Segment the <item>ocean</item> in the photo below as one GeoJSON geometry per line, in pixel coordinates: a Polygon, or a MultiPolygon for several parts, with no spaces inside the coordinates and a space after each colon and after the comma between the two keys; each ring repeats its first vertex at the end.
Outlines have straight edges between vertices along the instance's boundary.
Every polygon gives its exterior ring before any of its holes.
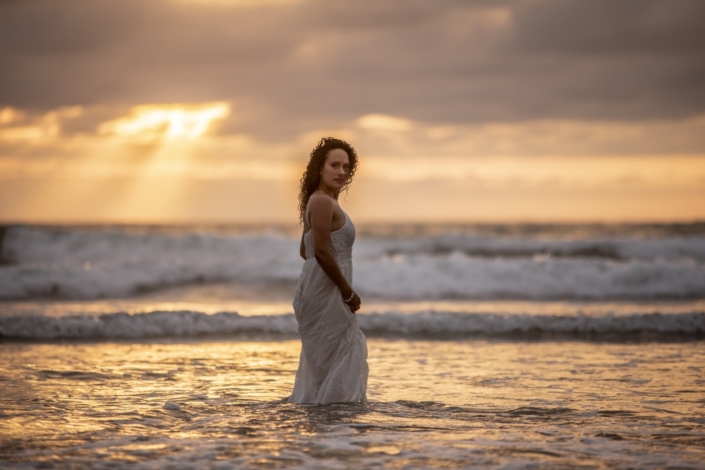
{"type": "Polygon", "coordinates": [[[0,228],[0,467],[9,468],[488,468],[701,468],[705,462],[705,223],[685,224],[360,224],[353,252],[354,287],[364,302],[357,319],[368,339],[370,374],[367,404],[296,405],[285,402],[293,384],[300,346],[291,301],[303,260],[298,256],[300,228],[283,226],[13,225],[0,228]]]}

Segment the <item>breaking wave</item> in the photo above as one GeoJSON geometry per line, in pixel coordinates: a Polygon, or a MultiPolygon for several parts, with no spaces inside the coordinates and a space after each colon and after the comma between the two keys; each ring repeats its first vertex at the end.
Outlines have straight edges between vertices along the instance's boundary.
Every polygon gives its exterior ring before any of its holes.
{"type": "MultiPolygon", "coordinates": [[[[700,339],[705,337],[705,312],[669,314],[649,313],[614,316],[510,315],[426,311],[413,314],[386,312],[358,315],[359,326],[367,335],[387,337],[424,337],[440,339],[479,338],[573,338],[591,340],[614,340],[644,338],[652,340],[667,339],[700,339]]],[[[106,340],[160,338],[179,338],[215,335],[219,336],[245,334],[294,336],[298,334],[297,324],[293,314],[276,315],[242,316],[233,312],[223,312],[211,315],[193,311],[156,311],[136,314],[117,313],[52,317],[39,314],[33,315],[0,317],[0,339],[40,341],[51,340],[106,340]]]]}
{"type": "MultiPolygon", "coordinates": [[[[701,234],[655,238],[619,237],[614,236],[573,239],[542,239],[523,236],[507,237],[447,233],[430,236],[394,237],[360,237],[354,248],[355,289],[362,294],[382,299],[414,300],[427,299],[633,300],[638,299],[689,299],[705,297],[705,238],[701,234]]],[[[219,282],[291,287],[292,291],[301,270],[297,239],[273,232],[256,234],[130,232],[125,230],[14,226],[6,229],[0,252],[0,300],[47,298],[62,299],[88,299],[129,297],[150,291],[189,284],[219,282]]]]}

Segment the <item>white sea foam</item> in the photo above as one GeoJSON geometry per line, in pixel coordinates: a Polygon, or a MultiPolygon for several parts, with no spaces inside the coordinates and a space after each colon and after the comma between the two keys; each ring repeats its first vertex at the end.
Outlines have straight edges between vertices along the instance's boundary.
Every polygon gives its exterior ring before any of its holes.
{"type": "MultiPolygon", "coordinates": [[[[705,298],[705,237],[697,236],[648,239],[619,237],[570,240],[517,237],[491,237],[463,234],[443,234],[437,236],[397,238],[360,238],[354,248],[355,289],[365,295],[386,299],[410,300],[431,299],[655,299],[705,298]]],[[[295,286],[303,262],[298,255],[298,239],[274,234],[197,234],[133,233],[116,230],[88,230],[17,226],[8,229],[2,248],[2,258],[8,263],[0,268],[0,299],[62,298],[81,299],[128,297],[142,292],[186,284],[208,282],[295,286]]]]}
{"type": "Polygon", "coordinates": [[[0,317],[0,337],[8,339],[35,339],[39,340],[58,339],[134,339],[156,337],[184,337],[206,335],[245,333],[256,333],[294,335],[298,332],[296,322],[292,314],[268,316],[241,316],[237,313],[223,312],[212,315],[190,311],[159,311],[132,315],[123,312],[98,315],[80,315],[56,318],[42,315],[32,315],[0,317]]]}
{"type": "Polygon", "coordinates": [[[298,256],[298,246],[294,240],[274,235],[249,236],[220,236],[204,234],[171,235],[157,234],[135,234],[112,231],[68,231],[29,227],[16,227],[8,230],[3,247],[3,257],[13,263],[0,269],[0,299],[17,299],[43,297],[62,298],[86,298],[123,297],[153,289],[198,282],[236,281],[245,282],[257,281],[278,282],[296,280],[302,263],[298,256]]]}
{"type": "MultiPolygon", "coordinates": [[[[668,338],[692,338],[705,336],[705,312],[695,312],[666,315],[655,313],[613,316],[510,315],[426,311],[414,314],[383,312],[358,315],[359,326],[367,335],[384,336],[407,336],[444,338],[483,337],[515,337],[552,336],[591,339],[626,339],[645,335],[651,339],[668,338]]],[[[192,311],[159,311],[139,314],[114,313],[95,316],[81,315],[66,317],[50,317],[38,314],[34,315],[0,317],[0,338],[8,340],[55,340],[59,339],[84,340],[129,339],[247,334],[283,335],[287,336],[298,335],[297,324],[292,314],[261,316],[241,316],[236,313],[224,312],[211,315],[192,311]]]]}
{"type": "Polygon", "coordinates": [[[444,254],[459,252],[472,256],[487,257],[518,257],[541,258],[554,257],[599,258],[629,260],[636,259],[652,260],[657,259],[691,259],[705,261],[705,241],[702,236],[672,236],[660,238],[616,237],[595,237],[579,239],[516,237],[494,237],[453,233],[446,233],[441,235],[409,238],[387,239],[376,239],[370,243],[363,242],[364,248],[368,255],[375,256],[385,253],[390,255],[399,254],[411,255],[416,254],[444,254]]]}

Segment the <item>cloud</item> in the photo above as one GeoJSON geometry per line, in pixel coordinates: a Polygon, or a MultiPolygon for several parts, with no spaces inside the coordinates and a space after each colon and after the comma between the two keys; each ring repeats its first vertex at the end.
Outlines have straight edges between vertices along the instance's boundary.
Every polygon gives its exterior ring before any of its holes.
{"type": "Polygon", "coordinates": [[[701,1],[594,1],[558,2],[553,0],[480,2],[432,1],[339,2],[307,1],[266,4],[170,0],[103,2],[88,0],[37,0],[30,2],[4,2],[0,7],[0,104],[17,108],[46,110],[63,106],[132,106],[147,103],[228,101],[239,109],[238,120],[224,123],[224,130],[283,142],[311,129],[339,127],[367,114],[381,114],[439,125],[555,119],[632,121],[691,117],[705,113],[705,31],[699,26],[705,7],[701,1]]]}
{"type": "Polygon", "coordinates": [[[158,105],[142,105],[132,109],[130,115],[102,123],[98,129],[99,134],[115,135],[149,140],[156,139],[195,139],[202,136],[208,132],[214,121],[222,120],[230,114],[230,106],[224,102],[217,102],[198,105],[180,104],[158,105]]]}
{"type": "Polygon", "coordinates": [[[395,210],[399,218],[570,217],[579,206],[583,219],[597,219],[607,204],[612,218],[650,218],[653,205],[657,219],[700,217],[705,153],[705,31],[701,26],[705,3],[698,0],[587,0],[566,2],[555,0],[397,0],[353,2],[334,1],[126,0],[99,3],[93,0],[0,1],[0,218],[103,218],[205,217],[287,217],[289,201],[295,219],[295,187],[310,149],[321,136],[332,135],[350,140],[361,155],[361,167],[350,199],[364,217],[382,219],[395,210]],[[397,208],[399,197],[409,203],[397,208]]]}
{"type": "Polygon", "coordinates": [[[383,131],[405,131],[410,129],[412,124],[409,120],[380,114],[370,114],[359,118],[357,122],[359,126],[365,129],[375,129],[383,131]]]}
{"type": "Polygon", "coordinates": [[[92,108],[65,107],[39,114],[10,107],[0,110],[0,179],[51,177],[109,178],[113,177],[156,178],[180,178],[186,180],[219,180],[237,178],[284,181],[297,179],[310,149],[321,136],[334,135],[353,142],[361,157],[361,171],[371,177],[396,181],[419,181],[427,179],[467,180],[504,184],[541,185],[550,180],[566,185],[608,186],[638,173],[636,180],[655,187],[664,184],[693,186],[705,175],[699,160],[705,161],[705,116],[677,121],[618,122],[604,121],[534,120],[526,122],[449,125],[439,125],[379,114],[365,114],[338,128],[317,128],[284,142],[274,142],[244,133],[218,132],[215,125],[227,117],[232,108],[227,102],[175,103],[140,105],[97,123],[90,130],[66,131],[67,124],[82,118],[96,121],[92,108]],[[670,179],[660,177],[670,172],[670,179]]]}
{"type": "Polygon", "coordinates": [[[705,4],[696,0],[645,1],[639,0],[623,0],[618,2],[603,0],[565,2],[558,0],[518,3],[514,11],[515,25],[511,45],[517,52],[531,54],[547,54],[570,57],[581,56],[619,56],[626,57],[637,54],[644,54],[652,56],[666,54],[701,54],[705,46],[705,35],[699,25],[705,12],[705,4]]]}
{"type": "Polygon", "coordinates": [[[25,143],[36,144],[50,142],[59,137],[62,121],[78,117],[83,114],[83,109],[80,105],[70,107],[62,107],[37,116],[30,116],[27,112],[10,107],[0,108],[0,151],[5,143],[25,143]]]}

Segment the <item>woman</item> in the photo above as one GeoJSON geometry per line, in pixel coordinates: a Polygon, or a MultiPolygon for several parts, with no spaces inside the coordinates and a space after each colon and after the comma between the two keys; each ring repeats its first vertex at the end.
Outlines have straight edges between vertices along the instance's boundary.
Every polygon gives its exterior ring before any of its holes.
{"type": "Polygon", "coordinates": [[[300,219],[304,227],[300,249],[301,256],[305,259],[293,303],[302,343],[300,361],[290,402],[307,403],[365,402],[368,373],[366,338],[359,329],[355,312],[360,308],[361,300],[352,288],[352,247],[355,236],[354,226],[338,203],[339,193],[350,185],[357,166],[357,153],[347,142],[333,138],[323,138],[311,153],[309,163],[301,181],[299,200],[300,219]]]}

